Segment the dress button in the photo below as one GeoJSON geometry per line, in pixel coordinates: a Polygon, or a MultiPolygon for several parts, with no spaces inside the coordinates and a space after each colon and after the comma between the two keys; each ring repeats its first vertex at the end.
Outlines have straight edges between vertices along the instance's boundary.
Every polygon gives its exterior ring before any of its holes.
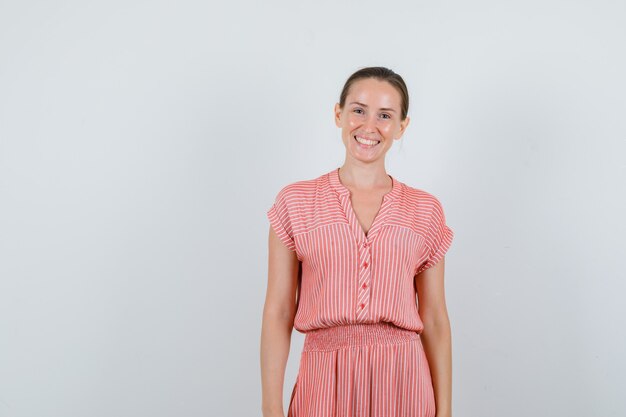
{"type": "Polygon", "coordinates": [[[365,304],[363,303],[361,303],[360,306],[362,308],[364,308],[365,304]]]}
{"type": "Polygon", "coordinates": [[[362,288],[367,288],[367,283],[364,283],[362,286],[362,288]]]}
{"type": "Polygon", "coordinates": [[[365,267],[365,269],[368,265],[368,262],[366,262],[368,261],[364,262],[363,267],[365,267]]]}

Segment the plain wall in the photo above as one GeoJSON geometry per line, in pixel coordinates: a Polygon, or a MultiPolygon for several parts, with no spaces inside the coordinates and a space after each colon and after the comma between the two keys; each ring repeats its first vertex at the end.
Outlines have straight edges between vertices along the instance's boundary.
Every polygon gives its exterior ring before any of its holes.
{"type": "MultiPolygon", "coordinates": [[[[346,77],[363,66],[384,65],[403,75],[410,91],[409,129],[387,154],[386,169],[401,181],[439,196],[455,238],[446,257],[446,298],[453,331],[453,413],[455,417],[625,416],[624,386],[626,339],[625,275],[626,151],[626,5],[618,1],[473,1],[424,2],[324,1],[215,2],[131,1],[0,1],[0,417],[261,416],[259,344],[267,275],[268,209],[280,187],[294,181],[313,178],[343,164],[345,152],[331,114],[346,77]]],[[[285,407],[295,380],[304,335],[294,331],[284,387],[285,407]]]]}

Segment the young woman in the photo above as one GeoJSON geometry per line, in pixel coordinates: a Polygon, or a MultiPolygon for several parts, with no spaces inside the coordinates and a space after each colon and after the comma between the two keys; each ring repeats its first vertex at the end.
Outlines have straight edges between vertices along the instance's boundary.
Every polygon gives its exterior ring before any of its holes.
{"type": "Polygon", "coordinates": [[[435,196],[423,190],[411,187],[388,174],[385,169],[385,155],[395,141],[403,135],[409,123],[407,87],[399,75],[385,67],[369,67],[357,71],[348,78],[335,108],[335,123],[341,130],[346,152],[343,165],[313,179],[294,182],[281,188],[267,215],[270,222],[268,280],[261,336],[262,409],[264,417],[284,417],[282,393],[292,327],[305,335],[299,369],[288,408],[288,417],[451,417],[451,334],[444,294],[444,256],[452,242],[453,232],[446,224],[442,206],[435,196]]]}

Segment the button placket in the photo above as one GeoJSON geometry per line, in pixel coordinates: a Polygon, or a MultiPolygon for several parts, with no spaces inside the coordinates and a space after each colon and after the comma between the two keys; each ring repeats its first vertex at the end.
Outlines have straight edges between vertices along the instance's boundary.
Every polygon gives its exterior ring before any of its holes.
{"type": "Polygon", "coordinates": [[[359,275],[357,297],[357,319],[360,321],[364,321],[367,317],[367,312],[370,300],[371,265],[371,241],[366,240],[360,245],[359,252],[359,258],[361,262],[360,264],[358,276],[359,275]]]}

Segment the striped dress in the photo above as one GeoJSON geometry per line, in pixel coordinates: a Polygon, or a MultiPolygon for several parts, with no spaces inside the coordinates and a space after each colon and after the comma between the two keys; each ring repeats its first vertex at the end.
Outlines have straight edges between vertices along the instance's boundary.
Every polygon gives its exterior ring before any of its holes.
{"type": "Polygon", "coordinates": [[[442,205],[436,197],[425,191],[411,187],[392,177],[392,190],[383,196],[382,204],[366,235],[352,208],[349,189],[340,182],[338,167],[314,179],[299,181],[284,186],[278,193],[267,214],[271,226],[285,246],[294,252],[301,263],[302,271],[297,294],[297,310],[294,321],[294,328],[305,335],[299,369],[289,403],[288,417],[435,417],[435,403],[430,371],[420,337],[424,326],[418,314],[414,276],[442,260],[452,241],[453,232],[446,224],[442,205]]]}

